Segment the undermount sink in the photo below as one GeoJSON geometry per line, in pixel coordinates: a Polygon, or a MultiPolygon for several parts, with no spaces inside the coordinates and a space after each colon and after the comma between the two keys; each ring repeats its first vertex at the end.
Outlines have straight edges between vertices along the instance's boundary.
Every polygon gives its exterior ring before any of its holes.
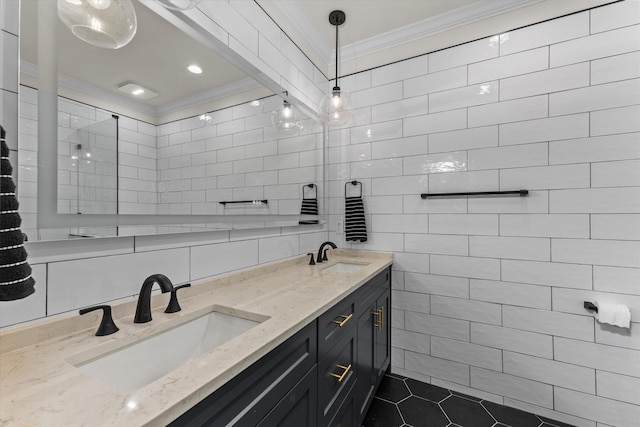
{"type": "Polygon", "coordinates": [[[212,350],[249,330],[267,319],[268,317],[250,313],[239,313],[224,309],[224,307],[217,307],[196,318],[119,349],[86,361],[74,364],[77,368],[112,387],[118,392],[129,394],[164,376],[195,358],[212,350]]]}
{"type": "Polygon", "coordinates": [[[324,269],[323,271],[330,272],[344,272],[346,273],[355,272],[370,264],[363,264],[343,262],[339,262],[324,269]]]}

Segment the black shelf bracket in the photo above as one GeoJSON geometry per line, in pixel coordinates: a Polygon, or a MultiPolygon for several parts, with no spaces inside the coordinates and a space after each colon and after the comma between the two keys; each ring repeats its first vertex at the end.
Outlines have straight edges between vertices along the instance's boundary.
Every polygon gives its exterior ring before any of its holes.
{"type": "Polygon", "coordinates": [[[448,197],[471,196],[518,196],[523,197],[528,196],[529,192],[528,190],[517,190],[513,191],[498,191],[476,192],[469,192],[447,193],[422,193],[420,197],[423,199],[441,197],[448,197]]]}

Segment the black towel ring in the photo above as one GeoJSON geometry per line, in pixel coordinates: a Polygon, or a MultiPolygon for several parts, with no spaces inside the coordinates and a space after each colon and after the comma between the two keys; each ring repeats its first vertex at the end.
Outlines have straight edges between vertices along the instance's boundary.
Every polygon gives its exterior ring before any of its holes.
{"type": "Polygon", "coordinates": [[[354,180],[355,181],[352,181],[345,183],[345,198],[348,197],[347,194],[347,185],[350,184],[354,186],[360,185],[360,194],[359,196],[361,199],[362,195],[362,183],[354,180]]]}
{"type": "Polygon", "coordinates": [[[317,186],[314,185],[316,184],[310,183],[310,184],[304,185],[302,188],[303,199],[305,199],[305,197],[304,192],[306,187],[308,187],[313,190],[315,189],[315,197],[311,197],[317,199],[317,186]]]}

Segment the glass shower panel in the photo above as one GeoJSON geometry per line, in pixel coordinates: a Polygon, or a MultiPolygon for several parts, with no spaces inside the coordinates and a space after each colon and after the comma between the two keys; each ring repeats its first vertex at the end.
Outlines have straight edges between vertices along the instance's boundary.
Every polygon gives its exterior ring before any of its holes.
{"type": "MultiPolygon", "coordinates": [[[[58,213],[73,214],[118,214],[118,172],[117,168],[118,156],[118,116],[113,116],[104,120],[88,124],[70,132],[65,132],[62,127],[58,153],[58,213]]],[[[117,235],[117,227],[95,227],[90,229],[86,228],[74,228],[66,231],[60,230],[68,236],[59,235],[60,238],[111,236],[117,235]]]]}
{"type": "Polygon", "coordinates": [[[118,195],[117,188],[117,163],[118,159],[117,144],[117,118],[112,118],[87,126],[78,130],[78,142],[75,147],[77,182],[77,214],[117,214],[117,199],[118,195]]]}

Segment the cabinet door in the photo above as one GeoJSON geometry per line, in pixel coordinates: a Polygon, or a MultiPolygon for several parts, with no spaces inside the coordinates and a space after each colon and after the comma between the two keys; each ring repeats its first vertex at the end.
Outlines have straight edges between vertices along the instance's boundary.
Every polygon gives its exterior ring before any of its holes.
{"type": "Polygon", "coordinates": [[[376,386],[379,384],[390,363],[390,358],[391,348],[390,344],[391,322],[391,301],[390,290],[386,290],[376,301],[376,310],[378,321],[374,328],[374,364],[374,369],[376,377],[376,386]]]}
{"type": "Polygon", "coordinates": [[[333,420],[330,422],[329,427],[353,427],[362,426],[358,422],[358,410],[356,406],[355,391],[355,385],[347,397],[344,401],[340,409],[333,420]]]}
{"type": "Polygon", "coordinates": [[[329,350],[325,356],[318,364],[318,424],[322,427],[327,427],[339,411],[343,403],[348,396],[356,380],[358,373],[355,356],[356,354],[355,323],[352,323],[351,333],[329,350]]]}
{"type": "Polygon", "coordinates": [[[356,315],[358,318],[366,312],[370,312],[370,306],[375,303],[376,300],[380,294],[389,288],[391,277],[391,269],[387,268],[370,280],[355,292],[354,293],[356,315]]]}
{"type": "Polygon", "coordinates": [[[260,427],[299,427],[303,426],[312,427],[317,427],[317,369],[315,366],[272,410],[257,426],[260,427]]]}
{"type": "Polygon", "coordinates": [[[376,333],[374,322],[375,317],[373,313],[375,309],[375,301],[364,312],[358,320],[358,336],[357,353],[358,379],[356,385],[355,397],[359,420],[362,420],[366,414],[370,400],[373,396],[375,388],[375,383],[377,371],[374,367],[375,363],[374,356],[374,337],[376,333]]]}

